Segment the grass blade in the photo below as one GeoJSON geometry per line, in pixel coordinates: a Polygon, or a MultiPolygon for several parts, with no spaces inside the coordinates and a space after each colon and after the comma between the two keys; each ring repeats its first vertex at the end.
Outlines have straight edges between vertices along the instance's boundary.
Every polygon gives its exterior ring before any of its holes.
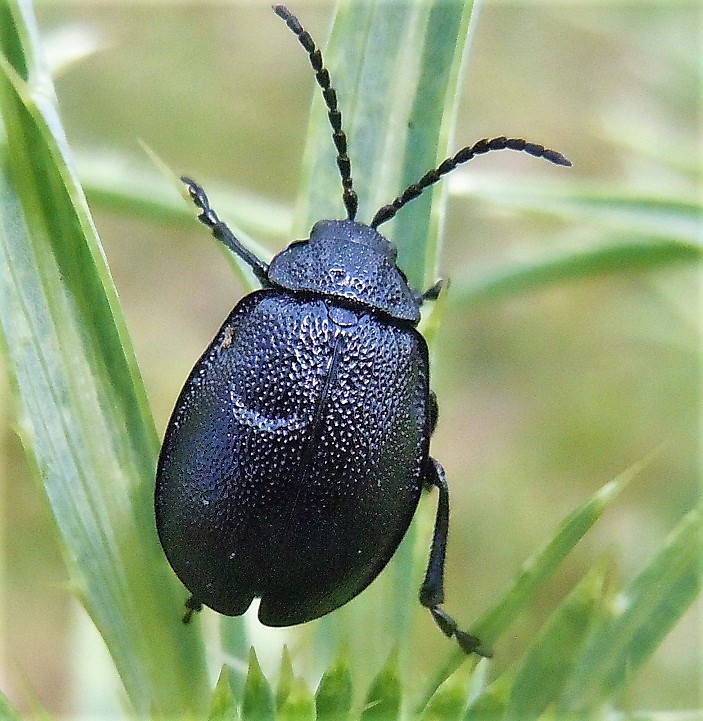
{"type": "Polygon", "coordinates": [[[462,716],[467,704],[467,690],[470,686],[473,669],[468,663],[461,667],[442,684],[431,698],[420,716],[418,721],[458,721],[462,716]]]}
{"type": "Polygon", "coordinates": [[[608,613],[594,630],[576,663],[573,675],[560,701],[559,708],[565,712],[578,712],[606,701],[623,688],[629,678],[651,654],[701,591],[701,549],[703,545],[703,508],[699,507],[687,514],[672,533],[663,547],[646,567],[623,592],[617,595],[608,613]]]}
{"type": "MultiPolygon", "coordinates": [[[[383,0],[370,0],[356,3],[340,2],[325,56],[338,96],[348,137],[355,186],[360,199],[359,220],[369,222],[373,213],[446,156],[456,111],[457,89],[473,3],[456,0],[442,0],[389,3],[383,0]]],[[[339,217],[341,187],[331,148],[331,133],[322,101],[317,91],[314,97],[303,171],[303,189],[297,212],[297,226],[304,231],[320,217],[339,217]]],[[[434,194],[429,192],[409,205],[383,232],[398,240],[400,261],[412,284],[421,287],[433,278],[437,248],[438,225],[430,222],[430,206],[434,194]]]]}
{"type": "Polygon", "coordinates": [[[566,682],[586,636],[601,606],[605,577],[604,569],[598,566],[580,582],[551,616],[541,633],[523,659],[513,681],[507,706],[502,721],[530,721],[539,717],[558,697],[566,682]]]}
{"type": "Polygon", "coordinates": [[[72,162],[54,102],[51,79],[41,58],[30,4],[19,1],[0,4],[0,41],[3,53],[0,82],[3,128],[0,145],[0,327],[16,393],[20,433],[44,487],[60,533],[72,584],[102,635],[114,659],[135,712],[142,714],[203,708],[205,689],[201,646],[196,632],[184,633],[177,620],[183,594],[168,569],[156,539],[152,510],[153,474],[157,443],[143,388],[115,292],[72,162]]]}
{"type": "MultiPolygon", "coordinates": [[[[408,184],[436,165],[438,156],[445,157],[456,110],[457,87],[473,3],[456,0],[415,0],[394,4],[384,0],[340,1],[324,56],[338,98],[348,142],[355,188],[360,198],[358,220],[368,222],[379,207],[389,202],[408,184]]],[[[317,219],[343,217],[340,180],[334,157],[331,132],[324,104],[316,87],[311,112],[294,236],[302,238],[317,219]]],[[[411,203],[396,220],[383,227],[383,232],[399,240],[399,259],[412,284],[419,288],[434,280],[439,232],[438,221],[429,214],[432,201],[443,197],[441,188],[411,203]]],[[[414,523],[385,575],[393,581],[392,600],[384,596],[384,605],[394,609],[389,618],[396,639],[408,639],[411,620],[417,606],[416,598],[421,572],[420,565],[426,562],[426,549],[421,559],[415,555],[417,529],[414,523]]],[[[333,627],[337,620],[321,624],[332,645],[340,639],[333,627]]],[[[371,604],[380,591],[378,583],[365,595],[371,604]]],[[[343,613],[335,616],[341,624],[347,616],[343,613]]],[[[421,512],[433,513],[428,503],[421,512]]],[[[332,658],[334,651],[330,647],[325,656],[332,658]]]]}
{"type": "Polygon", "coordinates": [[[248,673],[244,689],[241,714],[242,721],[275,721],[276,716],[274,695],[268,681],[262,671],[253,647],[250,652],[248,673]]]}
{"type": "MultiPolygon", "coordinates": [[[[535,593],[549,578],[578,542],[600,517],[627,485],[642,469],[648,463],[646,459],[632,466],[600,489],[585,503],[569,515],[556,530],[551,539],[525,562],[521,571],[514,583],[492,607],[470,629],[488,648],[508,628],[535,593]]],[[[467,657],[459,651],[454,651],[440,669],[423,697],[421,708],[425,706],[429,698],[444,680],[450,676],[467,657]]]]}
{"type": "Polygon", "coordinates": [[[393,651],[384,666],[379,672],[373,681],[367,694],[364,708],[361,714],[361,721],[393,721],[400,718],[402,703],[402,692],[401,683],[399,675],[397,651],[393,651]]]}
{"type": "Polygon", "coordinates": [[[21,717],[10,705],[6,697],[0,692],[0,721],[20,721],[21,717]]]}
{"type": "Polygon", "coordinates": [[[604,273],[611,273],[648,268],[683,262],[700,262],[703,258],[703,249],[699,244],[663,237],[634,237],[621,236],[605,238],[597,247],[552,253],[542,258],[517,265],[505,264],[498,270],[485,272],[474,278],[461,279],[452,285],[451,302],[491,302],[510,295],[566,281],[591,277],[604,273]]]}
{"type": "Polygon", "coordinates": [[[353,687],[351,672],[348,663],[346,649],[341,650],[332,664],[323,674],[315,695],[316,709],[316,716],[318,721],[345,721],[349,719],[352,705],[353,687]]]}
{"type": "Polygon", "coordinates": [[[506,178],[495,179],[484,177],[479,184],[459,175],[452,178],[450,191],[453,195],[461,197],[469,195],[473,198],[480,198],[502,207],[550,213],[577,222],[599,225],[616,229],[627,235],[639,233],[645,236],[655,235],[683,243],[700,243],[699,225],[702,206],[700,199],[691,199],[652,194],[637,194],[614,188],[606,190],[584,186],[575,181],[559,184],[550,183],[539,186],[517,183],[506,178]]]}
{"type": "Polygon", "coordinates": [[[292,682],[289,694],[279,710],[277,717],[279,721],[316,721],[315,703],[314,698],[305,681],[300,678],[294,678],[292,682]]]}

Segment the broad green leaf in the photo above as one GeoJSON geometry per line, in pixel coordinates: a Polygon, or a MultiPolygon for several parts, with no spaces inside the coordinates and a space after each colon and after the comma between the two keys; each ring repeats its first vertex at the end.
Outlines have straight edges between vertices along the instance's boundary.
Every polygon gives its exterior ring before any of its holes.
{"type": "Polygon", "coordinates": [[[670,535],[663,547],[628,587],[616,596],[607,614],[599,621],[575,663],[573,674],[560,700],[559,709],[565,713],[577,713],[608,701],[625,686],[630,676],[646,661],[700,592],[701,586],[701,550],[703,546],[703,508],[699,507],[687,514],[670,535]]]}
{"type": "Polygon", "coordinates": [[[525,656],[515,674],[503,721],[529,721],[537,718],[553,703],[558,699],[602,602],[605,570],[598,566],[590,572],[573,590],[551,616],[525,656]]]}
{"type": "Polygon", "coordinates": [[[347,721],[351,710],[353,685],[346,649],[342,649],[322,677],[315,695],[317,721],[347,721]]]}
{"type": "Polygon", "coordinates": [[[397,652],[393,651],[385,664],[373,681],[367,694],[361,716],[361,721],[393,721],[400,718],[402,702],[402,692],[398,666],[398,657],[397,652]]]}
{"type": "MultiPolygon", "coordinates": [[[[559,565],[583,536],[595,523],[630,481],[648,463],[646,459],[635,464],[600,489],[585,503],[574,511],[559,525],[550,540],[524,563],[521,573],[503,595],[470,629],[488,648],[507,629],[541,586],[550,578],[559,565]]],[[[460,650],[454,650],[437,673],[423,698],[428,699],[445,679],[466,659],[460,650]]]]}
{"type": "Polygon", "coordinates": [[[276,717],[274,696],[269,684],[260,667],[255,651],[251,647],[248,673],[244,688],[241,712],[242,721],[274,721],[276,717]]]}
{"type": "Polygon", "coordinates": [[[112,281],[73,165],[54,100],[52,82],[39,50],[38,35],[30,4],[24,0],[0,2],[0,113],[0,308],[0,329],[16,394],[19,432],[49,501],[60,535],[72,585],[108,646],[136,714],[203,711],[206,701],[204,666],[200,638],[195,628],[183,629],[179,619],[184,594],[165,561],[157,540],[153,518],[153,480],[157,440],[142,384],[112,281]]]}

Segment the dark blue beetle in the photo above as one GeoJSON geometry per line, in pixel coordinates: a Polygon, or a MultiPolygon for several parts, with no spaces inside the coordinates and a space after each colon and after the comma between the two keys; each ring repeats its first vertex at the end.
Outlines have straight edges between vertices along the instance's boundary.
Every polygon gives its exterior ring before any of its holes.
{"type": "Polygon", "coordinates": [[[437,421],[437,403],[429,385],[428,345],[417,330],[422,302],[437,299],[441,283],[422,294],[412,289],[396,263],[396,248],[375,229],[443,175],[478,154],[501,149],[520,150],[564,166],[570,163],[558,153],[520,139],[483,140],[450,157],[377,213],[369,226],[355,220],[357,202],[336,95],[313,39],[285,7],[274,8],[306,49],[329,111],[348,219],[316,222],[309,239],[294,242],[266,265],[243,246],[210,207],[203,189],[183,177],[203,222],[217,238],[250,265],[263,287],[240,300],[189,376],[168,425],[157,469],[155,501],[157,531],[169,562],[191,594],[184,621],[204,604],[225,615],[242,615],[255,597],[261,598],[259,619],[268,626],[288,626],[313,620],[340,607],[368,586],[390,560],[409,526],[423,489],[438,488],[439,500],[430,557],[419,599],[446,635],[455,637],[464,651],[484,653],[477,638],[463,631],[443,609],[443,574],[449,510],[448,490],[443,467],[429,455],[430,438],[437,421]]]}

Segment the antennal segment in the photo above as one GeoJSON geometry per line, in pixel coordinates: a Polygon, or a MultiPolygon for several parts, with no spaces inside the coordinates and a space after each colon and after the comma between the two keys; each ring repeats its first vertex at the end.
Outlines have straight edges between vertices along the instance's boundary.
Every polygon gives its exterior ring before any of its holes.
{"type": "Polygon", "coordinates": [[[520,138],[508,138],[503,136],[490,139],[483,139],[470,146],[464,147],[453,156],[446,159],[436,168],[428,172],[418,181],[410,186],[399,196],[389,204],[382,207],[378,210],[370,224],[371,227],[375,228],[393,218],[400,209],[409,202],[417,197],[426,189],[440,180],[445,175],[455,169],[458,165],[468,162],[477,155],[483,154],[496,150],[509,150],[520,151],[562,166],[571,166],[571,162],[560,153],[540,145],[528,142],[520,138]]]}
{"type": "Polygon", "coordinates": [[[328,116],[333,132],[332,136],[337,152],[337,163],[341,177],[343,189],[343,200],[349,220],[354,220],[358,205],[358,198],[356,193],[353,189],[353,183],[351,173],[351,164],[348,156],[346,135],[342,128],[342,116],[337,104],[337,97],[336,92],[330,83],[329,73],[324,66],[322,56],[309,33],[303,28],[298,19],[284,5],[276,5],[272,7],[276,14],[285,21],[288,27],[296,36],[307,53],[318,84],[321,89],[328,112],[328,116]]]}

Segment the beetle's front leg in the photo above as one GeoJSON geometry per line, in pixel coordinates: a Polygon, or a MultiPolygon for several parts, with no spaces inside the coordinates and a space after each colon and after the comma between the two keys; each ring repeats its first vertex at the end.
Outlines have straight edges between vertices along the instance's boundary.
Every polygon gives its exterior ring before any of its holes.
{"type": "Polygon", "coordinates": [[[214,237],[221,242],[237,255],[252,268],[253,272],[265,288],[270,285],[267,274],[268,266],[244,246],[225,223],[221,221],[210,205],[209,200],[203,188],[188,177],[182,176],[181,180],[186,186],[193,202],[200,211],[198,218],[206,227],[210,229],[214,237]]]}
{"type": "Polygon", "coordinates": [[[425,481],[426,486],[436,486],[439,494],[433,537],[429,560],[424,580],[419,593],[419,599],[422,605],[429,609],[436,623],[445,635],[449,637],[454,636],[464,652],[487,656],[492,655],[482,647],[480,639],[460,629],[457,623],[440,607],[444,600],[444,569],[449,517],[449,494],[444,469],[435,459],[429,458],[425,481]]]}

